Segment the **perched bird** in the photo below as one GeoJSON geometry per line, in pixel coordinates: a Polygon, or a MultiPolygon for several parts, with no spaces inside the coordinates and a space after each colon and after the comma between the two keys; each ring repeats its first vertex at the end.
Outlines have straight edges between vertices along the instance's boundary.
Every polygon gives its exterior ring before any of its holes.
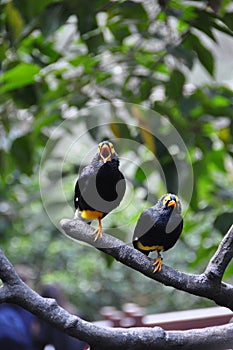
{"type": "Polygon", "coordinates": [[[161,271],[162,265],[162,260],[161,251],[165,251],[173,247],[177,241],[182,231],[183,225],[183,220],[181,214],[181,204],[177,196],[169,193],[162,196],[156,204],[156,205],[143,211],[137,223],[134,231],[133,244],[134,248],[147,255],[153,251],[157,251],[158,256],[153,264],[154,268],[153,272],[161,271]]]}
{"type": "Polygon", "coordinates": [[[75,185],[74,204],[76,209],[76,214],[75,216],[90,223],[91,220],[98,219],[98,226],[94,232],[95,236],[95,240],[102,236],[102,225],[101,221],[105,216],[119,205],[124,195],[126,187],[125,179],[119,168],[119,159],[112,143],[108,141],[99,142],[97,153],[92,160],[90,164],[83,169],[75,185]]]}

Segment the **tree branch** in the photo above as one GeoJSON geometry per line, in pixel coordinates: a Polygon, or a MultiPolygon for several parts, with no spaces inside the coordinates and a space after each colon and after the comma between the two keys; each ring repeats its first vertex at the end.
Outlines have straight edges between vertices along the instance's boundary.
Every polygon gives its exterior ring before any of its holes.
{"type": "MultiPolygon", "coordinates": [[[[159,327],[149,328],[111,328],[101,327],[85,321],[78,317],[70,314],[58,305],[54,299],[43,298],[25,284],[18,276],[13,266],[0,249],[0,275],[3,285],[0,289],[0,302],[11,302],[19,305],[63,331],[69,335],[80,339],[90,344],[92,350],[123,349],[131,350],[152,349],[188,349],[197,350],[201,349],[214,350],[222,350],[233,347],[232,333],[233,329],[233,324],[185,331],[165,331],[159,327]]],[[[68,236],[86,242],[111,255],[126,265],[142,273],[150,278],[193,294],[209,298],[224,306],[232,308],[232,286],[220,282],[216,284],[215,278],[208,278],[208,274],[212,277],[217,275],[217,279],[220,279],[232,256],[231,242],[232,238],[232,227],[228,232],[208,266],[206,270],[207,274],[195,275],[182,273],[164,265],[160,273],[152,274],[151,259],[117,239],[104,233],[102,238],[95,242],[92,235],[93,229],[81,221],[75,220],[62,220],[61,225],[68,236]]]]}
{"type": "Polygon", "coordinates": [[[222,282],[220,276],[222,276],[232,256],[232,245],[233,230],[231,228],[221,243],[216,253],[207,267],[207,272],[199,275],[183,273],[163,264],[162,272],[158,273],[153,273],[152,263],[152,259],[148,257],[116,238],[103,233],[103,237],[95,242],[93,236],[93,228],[82,221],[74,219],[73,220],[63,219],[61,225],[66,234],[73,239],[85,242],[110,255],[125,265],[138,271],[146,276],[163,284],[189,293],[194,295],[199,296],[213,300],[218,305],[227,307],[233,311],[233,286],[222,282]],[[212,277],[217,275],[217,279],[212,277]]]}
{"type": "Polygon", "coordinates": [[[224,273],[229,263],[233,257],[233,225],[232,225],[223,239],[220,244],[216,252],[210,261],[205,271],[206,276],[211,279],[213,279],[217,281],[221,281],[224,273]]]}
{"type": "Polygon", "coordinates": [[[80,339],[90,344],[92,350],[118,350],[123,348],[128,350],[155,349],[185,349],[200,350],[204,348],[207,350],[223,350],[233,345],[232,335],[233,329],[233,324],[215,327],[184,331],[165,331],[159,327],[149,328],[133,328],[129,329],[117,328],[109,328],[97,326],[78,317],[70,314],[58,305],[55,300],[42,297],[32,290],[19,278],[12,265],[0,249],[0,277],[4,283],[0,290],[0,302],[12,302],[19,305],[63,331],[69,335],[80,339]]]}
{"type": "Polygon", "coordinates": [[[198,349],[217,350],[225,349],[232,346],[233,342],[232,340],[233,324],[229,324],[224,326],[214,327],[185,331],[164,331],[161,327],[147,328],[133,328],[129,329],[100,327],[85,321],[78,317],[70,314],[58,305],[55,300],[42,297],[31,289],[19,278],[12,265],[0,249],[0,276],[5,285],[0,288],[0,302],[13,302],[23,307],[71,336],[78,338],[90,344],[92,350],[115,350],[124,349],[128,350],[153,349],[161,350],[169,348],[170,349],[190,349],[194,350],[198,349]]]}

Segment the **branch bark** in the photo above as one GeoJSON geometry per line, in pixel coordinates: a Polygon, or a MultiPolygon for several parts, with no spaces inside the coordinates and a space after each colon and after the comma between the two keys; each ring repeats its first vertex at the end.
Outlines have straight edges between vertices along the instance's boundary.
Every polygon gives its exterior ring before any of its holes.
{"type": "MultiPolygon", "coordinates": [[[[0,249],[0,275],[3,285],[0,289],[0,302],[11,302],[21,306],[68,334],[87,342],[93,350],[122,349],[133,350],[150,349],[188,349],[197,350],[201,349],[222,350],[233,346],[232,334],[233,330],[233,324],[185,331],[165,331],[159,327],[149,328],[134,328],[128,329],[99,327],[78,317],[70,314],[58,305],[55,300],[43,298],[25,284],[18,276],[13,266],[0,249]]],[[[213,273],[208,271],[219,271],[223,272],[230,260],[232,229],[227,234],[207,268],[207,275],[194,275],[182,273],[164,265],[162,271],[156,274],[152,274],[151,260],[139,252],[115,238],[104,234],[100,242],[95,242],[92,235],[93,229],[84,223],[77,220],[63,220],[61,224],[66,233],[71,237],[86,242],[111,255],[126,265],[139,271],[148,277],[187,292],[209,298],[224,306],[232,305],[232,286],[224,284],[220,281],[218,287],[213,281],[213,273]],[[220,248],[222,245],[225,250],[225,255],[220,248]],[[207,278],[209,273],[212,278],[207,278]]],[[[220,278],[218,274],[217,281],[220,278]]]]}
{"type": "Polygon", "coordinates": [[[146,256],[120,240],[104,233],[102,239],[94,242],[93,235],[93,228],[79,220],[71,220],[65,219],[61,221],[61,225],[66,234],[73,239],[85,242],[110,255],[125,265],[140,272],[146,276],[163,284],[189,293],[194,295],[203,297],[212,300],[218,305],[227,307],[233,311],[233,286],[225,283],[221,281],[223,274],[233,255],[233,225],[229,230],[220,245],[214,256],[211,260],[205,272],[199,275],[195,274],[189,274],[182,272],[176,270],[163,264],[163,267],[160,273],[153,273],[152,263],[152,259],[146,256]]]}

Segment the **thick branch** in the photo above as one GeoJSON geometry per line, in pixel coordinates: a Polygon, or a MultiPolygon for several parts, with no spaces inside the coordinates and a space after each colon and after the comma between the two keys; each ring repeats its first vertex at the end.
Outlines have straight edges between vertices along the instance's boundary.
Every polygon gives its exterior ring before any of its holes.
{"type": "MultiPolygon", "coordinates": [[[[59,306],[54,300],[43,298],[31,289],[19,278],[12,265],[0,249],[0,277],[4,284],[0,289],[0,302],[13,302],[23,307],[66,333],[89,343],[92,350],[122,349],[123,348],[128,350],[132,349],[136,350],[147,349],[197,349],[222,350],[233,346],[232,334],[233,330],[233,323],[223,326],[185,331],[165,331],[159,327],[151,328],[133,328],[129,329],[115,328],[106,328],[97,326],[78,317],[70,314],[59,306]]],[[[174,286],[187,291],[195,292],[195,283],[202,285],[202,280],[208,294],[210,294],[210,288],[205,284],[209,282],[203,276],[185,274],[172,269],[164,265],[161,273],[155,274],[151,273],[151,260],[125,244],[119,240],[105,234],[101,241],[101,246],[98,246],[100,242],[94,242],[92,234],[93,230],[87,225],[82,222],[75,220],[63,220],[62,225],[66,232],[69,236],[89,243],[96,246],[99,249],[113,256],[127,265],[143,273],[149,277],[157,280],[165,284],[174,286]]],[[[224,294],[229,297],[232,292],[231,286],[223,285],[221,288],[222,298],[224,294]]],[[[200,289],[197,295],[204,295],[204,289],[200,289]]]]}
{"type": "MultiPolygon", "coordinates": [[[[222,282],[219,279],[218,282],[207,274],[196,275],[184,273],[176,270],[163,264],[162,272],[158,273],[152,273],[151,259],[118,239],[107,234],[103,234],[103,237],[95,242],[93,236],[93,229],[82,221],[65,219],[61,221],[61,225],[67,235],[73,239],[85,242],[110,255],[125,265],[130,267],[142,273],[146,276],[161,283],[192,294],[210,299],[214,301],[219,305],[227,307],[233,310],[233,286],[222,282]]],[[[216,260],[219,255],[222,257],[221,260],[222,271],[229,260],[230,253],[227,259],[222,254],[215,253],[216,258],[211,266],[219,266],[216,260]]],[[[228,237],[232,235],[232,231],[230,230],[227,235],[228,237]]],[[[226,240],[230,246],[230,238],[226,240]]],[[[230,248],[226,249],[227,253],[230,248]]]]}
{"type": "Polygon", "coordinates": [[[129,350],[154,349],[186,349],[199,350],[203,349],[210,350],[222,350],[231,347],[233,344],[232,336],[233,328],[233,323],[223,326],[185,331],[165,331],[159,327],[149,328],[133,328],[129,329],[100,327],[85,321],[78,317],[70,314],[59,306],[54,300],[41,297],[20,280],[13,267],[0,250],[0,277],[4,282],[4,286],[0,288],[0,302],[12,302],[18,304],[66,333],[89,343],[92,350],[114,350],[125,349],[129,350]]]}

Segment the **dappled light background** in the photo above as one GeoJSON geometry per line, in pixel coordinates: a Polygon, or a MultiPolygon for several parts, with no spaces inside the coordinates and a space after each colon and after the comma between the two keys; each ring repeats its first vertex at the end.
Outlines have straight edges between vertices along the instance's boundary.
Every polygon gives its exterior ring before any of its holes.
{"type": "MultiPolygon", "coordinates": [[[[233,180],[233,107],[232,30],[233,14],[230,2],[224,2],[216,13],[203,2],[198,4],[176,1],[167,2],[139,1],[109,2],[97,0],[88,8],[84,1],[3,1],[0,6],[1,33],[4,40],[0,52],[1,71],[0,82],[0,177],[0,229],[1,245],[10,260],[15,264],[26,264],[33,272],[31,277],[35,290],[43,283],[59,282],[70,301],[89,319],[98,319],[100,307],[110,305],[119,307],[126,302],[135,302],[144,307],[148,313],[211,306],[210,302],[153,282],[88,246],[72,240],[63,234],[59,224],[61,218],[74,216],[73,189],[80,169],[88,163],[95,153],[99,142],[106,138],[112,141],[120,158],[120,168],[127,178],[127,192],[120,206],[103,220],[104,231],[130,244],[136,222],[142,210],[154,204],[161,195],[168,191],[178,193],[182,200],[184,211],[184,230],[175,247],[164,255],[164,263],[183,271],[198,273],[202,271],[232,222],[233,180]]],[[[233,267],[229,266],[224,276],[225,281],[233,281],[233,267]]]]}

